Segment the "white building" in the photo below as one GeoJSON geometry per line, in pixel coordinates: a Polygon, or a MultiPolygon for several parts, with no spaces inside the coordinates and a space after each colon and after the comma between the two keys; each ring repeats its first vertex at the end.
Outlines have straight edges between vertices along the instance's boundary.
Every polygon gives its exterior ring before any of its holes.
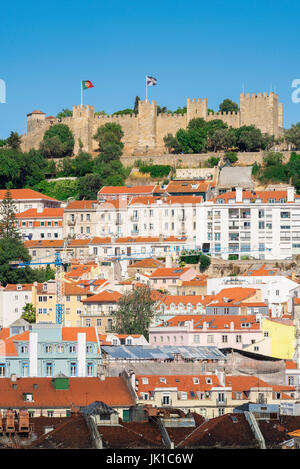
{"type": "Polygon", "coordinates": [[[294,255],[300,253],[300,196],[296,195],[294,188],[290,186],[287,190],[253,191],[244,191],[239,186],[234,192],[227,192],[201,204],[197,210],[197,226],[201,229],[197,229],[197,246],[202,247],[204,243],[209,246],[210,252],[216,257],[228,259],[229,255],[235,255],[240,259],[243,255],[258,259],[289,259],[294,255]]]}
{"type": "Polygon", "coordinates": [[[23,307],[28,303],[32,303],[32,284],[9,284],[5,287],[0,287],[0,327],[7,327],[11,324],[17,320],[22,317],[23,307]]]}

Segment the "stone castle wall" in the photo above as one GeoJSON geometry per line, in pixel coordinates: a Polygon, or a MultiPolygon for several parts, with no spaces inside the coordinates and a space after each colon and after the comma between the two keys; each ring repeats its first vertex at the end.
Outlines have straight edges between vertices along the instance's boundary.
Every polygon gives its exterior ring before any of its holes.
{"type": "Polygon", "coordinates": [[[200,117],[207,121],[220,119],[230,126],[237,128],[243,125],[249,125],[253,124],[263,132],[278,136],[282,133],[283,119],[283,109],[282,104],[278,104],[278,96],[274,93],[266,94],[240,94],[240,111],[236,113],[208,113],[207,99],[187,99],[187,111],[185,115],[157,114],[157,106],[155,101],[149,102],[139,101],[138,115],[95,116],[93,106],[73,106],[73,116],[64,118],[60,120],[52,116],[48,117],[40,111],[35,111],[27,115],[27,134],[22,137],[22,150],[27,151],[31,148],[38,148],[46,130],[52,125],[59,123],[63,123],[69,126],[75,137],[75,146],[74,153],[77,154],[79,150],[79,141],[83,143],[83,150],[93,153],[97,151],[97,142],[92,138],[99,127],[109,122],[115,122],[120,124],[124,133],[124,156],[167,154],[163,139],[168,134],[174,134],[181,128],[185,129],[191,119],[200,117]]]}

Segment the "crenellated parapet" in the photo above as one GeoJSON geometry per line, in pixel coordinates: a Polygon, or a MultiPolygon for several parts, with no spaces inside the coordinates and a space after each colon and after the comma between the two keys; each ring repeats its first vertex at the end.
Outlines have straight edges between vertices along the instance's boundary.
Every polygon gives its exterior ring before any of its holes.
{"type": "Polygon", "coordinates": [[[59,123],[63,123],[69,126],[75,138],[75,155],[80,150],[79,141],[83,146],[83,151],[97,152],[97,143],[93,138],[99,127],[109,122],[114,122],[120,124],[124,133],[123,141],[124,145],[123,155],[151,155],[167,152],[164,143],[164,137],[168,134],[175,135],[180,128],[186,129],[191,119],[202,118],[206,121],[220,119],[230,127],[237,128],[243,125],[254,125],[263,132],[278,136],[282,133],[283,125],[283,106],[278,101],[278,95],[273,92],[270,93],[240,93],[240,110],[236,112],[220,112],[208,113],[208,102],[206,98],[200,99],[188,98],[186,105],[187,110],[185,114],[157,114],[157,106],[156,101],[139,101],[137,114],[95,115],[94,106],[88,105],[83,106],[77,105],[73,106],[73,116],[59,119],[53,116],[47,116],[41,111],[33,111],[27,115],[27,133],[22,140],[22,148],[27,150],[31,148],[38,148],[46,130],[52,125],[59,123]]]}

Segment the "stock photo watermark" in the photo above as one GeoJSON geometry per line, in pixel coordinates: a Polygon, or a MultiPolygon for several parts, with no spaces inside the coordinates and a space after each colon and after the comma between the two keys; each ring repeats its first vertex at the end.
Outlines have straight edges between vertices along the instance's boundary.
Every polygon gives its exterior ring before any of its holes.
{"type": "Polygon", "coordinates": [[[291,97],[292,101],[292,102],[296,104],[300,102],[300,79],[294,79],[292,83],[292,88],[296,88],[292,93],[291,97]]]}
{"type": "Polygon", "coordinates": [[[0,79],[0,103],[6,103],[6,85],[4,80],[0,79]]]}

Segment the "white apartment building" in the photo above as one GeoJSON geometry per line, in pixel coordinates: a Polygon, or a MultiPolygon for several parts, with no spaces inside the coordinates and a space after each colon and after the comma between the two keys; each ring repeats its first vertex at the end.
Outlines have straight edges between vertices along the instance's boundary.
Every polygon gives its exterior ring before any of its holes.
{"type": "Polygon", "coordinates": [[[244,191],[238,186],[235,191],[225,193],[199,205],[197,209],[197,246],[201,247],[206,244],[213,256],[227,259],[231,254],[240,259],[243,255],[258,259],[289,259],[294,255],[300,253],[300,196],[296,195],[293,186],[283,190],[259,191],[244,191]]]}
{"type": "Polygon", "coordinates": [[[168,196],[164,197],[148,196],[133,197],[129,202],[123,199],[109,200],[99,203],[96,213],[97,225],[97,236],[105,237],[106,236],[122,237],[135,236],[148,237],[171,236],[187,236],[189,240],[196,241],[197,223],[197,208],[203,200],[201,196],[168,196]]]}
{"type": "Polygon", "coordinates": [[[0,327],[7,327],[14,322],[19,319],[22,315],[23,309],[27,303],[32,303],[32,284],[9,284],[4,287],[0,287],[0,327]]]}
{"type": "MultiPolygon", "coordinates": [[[[53,208],[61,206],[61,202],[49,196],[43,194],[31,189],[10,189],[9,191],[15,207],[17,213],[23,212],[30,209],[36,209],[41,211],[46,208],[53,208]]],[[[0,190],[0,201],[2,201],[6,196],[8,190],[0,190]]]]}
{"type": "Polygon", "coordinates": [[[272,317],[280,317],[285,312],[291,313],[293,308],[293,297],[300,297],[300,284],[282,275],[264,275],[260,276],[252,275],[248,276],[244,275],[242,276],[231,277],[209,278],[207,280],[207,295],[215,295],[225,288],[232,287],[241,287],[252,288],[261,290],[261,299],[268,304],[272,317]]]}
{"type": "Polygon", "coordinates": [[[62,239],[63,233],[63,216],[64,208],[46,208],[42,209],[38,208],[39,209],[29,209],[16,215],[16,220],[23,239],[36,240],[45,240],[62,239]]]}

